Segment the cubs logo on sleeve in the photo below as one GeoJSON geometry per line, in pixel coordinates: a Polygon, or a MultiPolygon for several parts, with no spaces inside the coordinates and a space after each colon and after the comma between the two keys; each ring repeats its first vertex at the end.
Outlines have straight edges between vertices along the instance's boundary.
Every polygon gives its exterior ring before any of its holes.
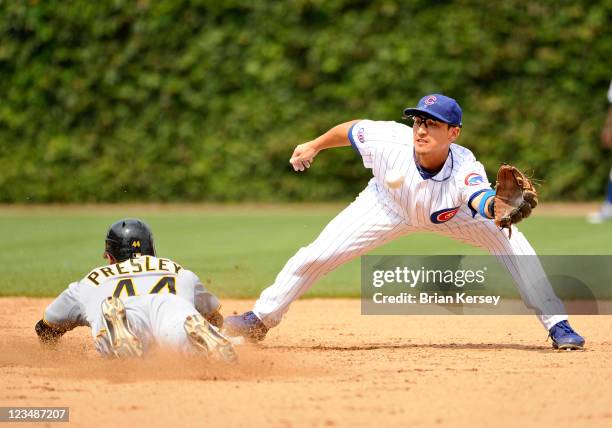
{"type": "Polygon", "coordinates": [[[358,135],[357,133],[358,140],[362,143],[366,142],[365,141],[365,134],[364,136],[365,131],[363,127],[362,127],[358,129],[358,135]]]}
{"type": "Polygon", "coordinates": [[[464,181],[465,185],[469,186],[473,186],[480,185],[484,183],[484,179],[483,176],[477,173],[470,173],[465,177],[464,181]]]}
{"type": "Polygon", "coordinates": [[[460,208],[459,206],[454,208],[449,208],[437,211],[431,214],[430,218],[432,223],[439,224],[446,222],[452,219],[456,215],[460,208]]]}

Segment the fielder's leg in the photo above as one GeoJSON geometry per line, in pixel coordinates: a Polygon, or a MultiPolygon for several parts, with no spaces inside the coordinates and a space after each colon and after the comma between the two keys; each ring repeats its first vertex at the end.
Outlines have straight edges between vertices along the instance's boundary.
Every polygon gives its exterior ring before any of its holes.
{"type": "Polygon", "coordinates": [[[298,251],[285,265],[276,278],[275,282],[263,291],[252,312],[248,312],[240,316],[226,317],[224,328],[231,334],[244,336],[252,339],[261,340],[269,328],[276,326],[288,310],[291,303],[302,295],[320,278],[337,267],[391,240],[414,230],[397,214],[378,199],[374,191],[368,187],[359,195],[355,201],[335,217],[324,229],[314,242],[298,251]]]}
{"type": "Polygon", "coordinates": [[[535,251],[523,234],[513,225],[512,237],[508,238],[506,231],[499,230],[492,221],[475,219],[468,234],[463,228],[449,226],[449,228],[441,233],[458,240],[478,246],[487,250],[506,266],[517,286],[523,300],[528,307],[533,308],[542,324],[549,332],[555,348],[568,349],[580,349],[584,344],[584,339],[570,328],[563,303],[556,295],[538,258],[535,251]]]}
{"type": "Polygon", "coordinates": [[[589,214],[587,219],[590,223],[597,224],[601,223],[605,221],[612,220],[612,169],[611,169],[608,182],[606,195],[606,199],[601,207],[599,211],[589,214]]]}

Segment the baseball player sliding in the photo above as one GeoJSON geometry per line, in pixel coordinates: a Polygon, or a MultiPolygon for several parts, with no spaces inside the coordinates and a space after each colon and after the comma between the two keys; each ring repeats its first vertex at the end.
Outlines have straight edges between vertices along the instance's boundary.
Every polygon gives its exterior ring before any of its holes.
{"type": "Polygon", "coordinates": [[[355,200],[327,225],[314,242],[302,248],[286,263],[273,284],[264,290],[252,310],[241,315],[226,318],[225,327],[228,333],[262,341],[269,329],[279,324],[290,305],[313,285],[317,279],[344,263],[398,237],[421,231],[433,232],[486,249],[507,267],[529,307],[535,308],[538,318],[548,331],[555,349],[582,349],[585,340],[570,327],[563,305],[550,286],[537,257],[516,257],[520,255],[535,255],[535,251],[524,236],[513,224],[528,216],[537,202],[536,195],[527,178],[514,168],[506,165],[499,170],[497,191],[491,190],[484,168],[469,150],[455,143],[462,131],[462,110],[454,99],[438,94],[424,96],[415,108],[408,108],[403,113],[412,121],[412,127],[400,123],[366,120],[355,120],[338,125],[312,141],[296,146],[290,161],[296,171],[304,171],[322,150],[351,145],[362,158],[364,166],[372,170],[373,178],[355,200]],[[507,188],[511,183],[519,192],[507,188]]]}
{"type": "Polygon", "coordinates": [[[218,332],[224,320],[219,312],[220,304],[217,298],[205,289],[198,276],[171,260],[156,257],[152,233],[146,224],[136,219],[123,219],[113,224],[107,232],[104,257],[110,261],[108,265],[94,269],[79,281],[71,283],[44,311],[43,318],[35,325],[35,331],[43,343],[54,343],[66,332],[78,326],[90,326],[97,350],[104,356],[126,357],[141,356],[154,345],[189,354],[199,352],[229,361],[236,361],[236,354],[229,339],[218,332]]]}

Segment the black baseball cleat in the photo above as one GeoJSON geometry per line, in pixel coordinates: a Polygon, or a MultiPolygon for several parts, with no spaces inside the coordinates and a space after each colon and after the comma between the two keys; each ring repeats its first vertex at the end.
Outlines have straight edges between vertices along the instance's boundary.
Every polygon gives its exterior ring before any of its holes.
{"type": "Polygon", "coordinates": [[[554,325],[549,331],[549,336],[552,340],[552,345],[554,349],[565,350],[579,350],[583,349],[585,343],[585,339],[572,329],[567,320],[564,320],[554,325]]]}
{"type": "Polygon", "coordinates": [[[230,336],[241,336],[250,341],[262,341],[265,337],[269,329],[262,322],[251,310],[241,315],[227,317],[224,321],[224,329],[230,336]]]}
{"type": "MultiPolygon", "coordinates": [[[[105,331],[101,330],[101,332],[105,333],[108,340],[111,354],[118,358],[133,357],[142,357],[144,353],[143,349],[143,345],[139,338],[132,332],[127,319],[125,307],[120,299],[109,295],[101,304],[102,316],[105,326],[105,331]]],[[[96,340],[102,339],[101,333],[98,333],[96,340]]]]}

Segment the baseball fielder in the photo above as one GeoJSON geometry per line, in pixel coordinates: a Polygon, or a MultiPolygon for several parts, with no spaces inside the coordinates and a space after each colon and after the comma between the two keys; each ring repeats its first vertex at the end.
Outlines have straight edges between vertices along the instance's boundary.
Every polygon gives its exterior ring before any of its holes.
{"type": "Polygon", "coordinates": [[[206,290],[197,276],[170,259],[156,257],[152,233],[146,224],[136,219],[123,219],[113,224],[107,232],[105,255],[110,264],[94,269],[79,281],[71,283],[44,311],[43,318],[34,327],[42,343],[54,343],[66,332],[78,326],[90,326],[97,350],[103,355],[120,357],[141,356],[155,344],[184,353],[202,352],[233,362],[237,356],[230,341],[218,331],[224,321],[219,312],[220,304],[218,299],[206,290]]]}
{"type": "MultiPolygon", "coordinates": [[[[316,280],[340,265],[396,238],[422,231],[438,233],[485,249],[498,258],[509,270],[525,302],[534,309],[552,339],[553,347],[563,349],[581,349],[585,340],[570,327],[563,305],[554,293],[539,262],[536,257],[515,257],[519,255],[535,255],[535,251],[521,232],[510,223],[508,231],[498,228],[494,222],[496,192],[491,189],[482,164],[478,162],[470,150],[455,143],[462,130],[462,110],[454,99],[438,94],[423,97],[416,108],[408,108],[404,112],[413,122],[412,128],[401,123],[366,120],[355,120],[338,125],[316,139],[296,146],[290,161],[296,171],[304,171],[322,149],[351,145],[362,158],[364,166],[372,170],[373,178],[355,200],[327,225],[315,241],[299,250],[285,265],[272,285],[263,291],[252,311],[225,319],[225,327],[230,334],[241,335],[254,340],[262,340],[269,329],[279,323],[291,304],[312,286],[316,280]]],[[[512,220],[514,224],[521,219],[520,211],[512,220]]],[[[524,216],[528,215],[531,208],[525,204],[524,216]]]]}
{"type": "MultiPolygon", "coordinates": [[[[612,220],[612,170],[611,168],[607,188],[606,199],[601,207],[599,211],[590,214],[587,218],[590,223],[597,224],[607,221],[612,220]]],[[[607,94],[609,106],[607,117],[601,133],[601,139],[602,147],[607,148],[612,148],[612,81],[607,94]]]]}

